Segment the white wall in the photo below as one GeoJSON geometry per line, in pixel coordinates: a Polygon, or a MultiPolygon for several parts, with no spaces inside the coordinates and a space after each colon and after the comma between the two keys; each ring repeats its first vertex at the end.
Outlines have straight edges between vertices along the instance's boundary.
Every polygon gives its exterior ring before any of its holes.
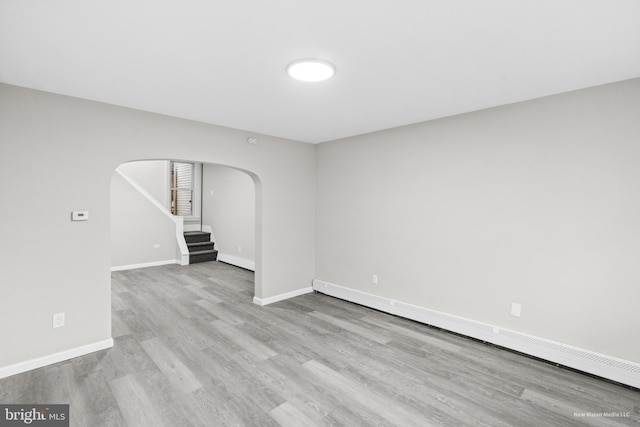
{"type": "Polygon", "coordinates": [[[176,223],[136,189],[118,173],[114,173],[111,182],[111,231],[110,235],[111,267],[121,267],[181,260],[177,255],[179,248],[176,239],[176,223]]]}
{"type": "Polygon", "coordinates": [[[255,186],[251,178],[245,173],[229,167],[214,165],[204,165],[203,176],[203,224],[211,226],[216,240],[216,246],[219,251],[219,259],[233,263],[238,262],[246,267],[255,263],[255,186]]]}
{"type": "Polygon", "coordinates": [[[150,160],[148,161],[138,161],[125,163],[119,166],[120,169],[139,184],[162,205],[168,207],[167,198],[169,194],[170,180],[169,176],[170,172],[169,168],[170,160],[150,160]]]}
{"type": "Polygon", "coordinates": [[[640,342],[637,338],[640,321],[640,268],[640,79],[623,82],[322,144],[317,147],[317,221],[316,276],[321,280],[572,345],[640,363],[640,342]],[[522,318],[510,316],[511,302],[522,303],[522,318]],[[372,274],[379,275],[379,285],[372,285],[372,274]]]}
{"type": "Polygon", "coordinates": [[[639,313],[640,203],[640,79],[619,83],[314,146],[262,135],[257,146],[246,144],[247,132],[0,84],[0,198],[14,201],[21,209],[0,209],[2,273],[0,284],[0,367],[109,339],[110,335],[110,187],[114,168],[127,161],[145,159],[174,159],[227,165],[252,172],[256,186],[256,297],[266,298],[309,286],[312,277],[635,361],[640,363],[640,344],[636,338],[639,313]],[[78,223],[70,222],[71,210],[89,210],[91,220],[78,223]],[[66,311],[67,326],[52,330],[51,315],[66,311]],[[524,305],[521,319],[508,315],[512,300],[524,305]],[[379,274],[379,286],[370,285],[373,273],[379,274]]]}
{"type": "Polygon", "coordinates": [[[132,160],[171,159],[222,164],[250,171],[257,183],[256,297],[266,298],[310,286],[314,276],[315,216],[315,147],[307,144],[195,122],[7,85],[0,84],[0,158],[4,161],[0,173],[0,198],[15,202],[21,209],[0,209],[2,273],[0,285],[0,368],[108,339],[111,335],[110,300],[110,190],[112,173],[118,165],[132,160]],[[78,223],[70,221],[71,210],[90,211],[90,221],[78,223]],[[51,329],[52,313],[66,312],[66,327],[51,329]],[[246,144],[247,136],[258,136],[259,145],[246,144]]]}

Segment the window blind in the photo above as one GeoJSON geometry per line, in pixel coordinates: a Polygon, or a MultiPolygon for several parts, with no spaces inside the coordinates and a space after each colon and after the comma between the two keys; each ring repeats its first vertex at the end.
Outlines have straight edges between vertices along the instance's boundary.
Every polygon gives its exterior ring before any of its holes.
{"type": "Polygon", "coordinates": [[[193,171],[194,165],[191,163],[172,162],[171,174],[172,178],[171,197],[171,210],[174,215],[181,216],[192,216],[193,181],[193,171]]]}

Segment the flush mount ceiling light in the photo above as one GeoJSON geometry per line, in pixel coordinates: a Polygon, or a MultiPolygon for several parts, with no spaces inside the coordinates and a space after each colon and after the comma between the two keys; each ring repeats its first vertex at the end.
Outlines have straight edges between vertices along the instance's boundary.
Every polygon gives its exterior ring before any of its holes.
{"type": "Polygon", "coordinates": [[[306,82],[317,82],[326,80],[334,76],[335,72],[335,67],[330,62],[318,59],[301,59],[290,63],[287,67],[287,73],[294,79],[306,82]]]}

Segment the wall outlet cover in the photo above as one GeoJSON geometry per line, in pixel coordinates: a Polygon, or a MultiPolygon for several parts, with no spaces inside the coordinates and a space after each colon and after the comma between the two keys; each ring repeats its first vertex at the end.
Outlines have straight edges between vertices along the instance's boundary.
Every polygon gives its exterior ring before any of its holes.
{"type": "Polygon", "coordinates": [[[52,327],[55,328],[63,327],[65,324],[65,313],[57,313],[53,315],[52,323],[52,327]]]}
{"type": "Polygon", "coordinates": [[[521,317],[521,312],[522,308],[521,304],[520,304],[513,302],[511,308],[511,315],[515,317],[521,317]]]}

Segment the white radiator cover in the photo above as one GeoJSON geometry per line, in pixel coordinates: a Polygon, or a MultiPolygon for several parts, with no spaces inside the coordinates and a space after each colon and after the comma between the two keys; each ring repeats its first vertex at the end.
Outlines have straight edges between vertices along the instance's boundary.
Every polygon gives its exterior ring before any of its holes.
{"type": "Polygon", "coordinates": [[[313,280],[313,287],[315,291],[409,319],[464,335],[588,373],[640,389],[640,364],[550,340],[453,315],[379,296],[316,279],[313,280]]]}

